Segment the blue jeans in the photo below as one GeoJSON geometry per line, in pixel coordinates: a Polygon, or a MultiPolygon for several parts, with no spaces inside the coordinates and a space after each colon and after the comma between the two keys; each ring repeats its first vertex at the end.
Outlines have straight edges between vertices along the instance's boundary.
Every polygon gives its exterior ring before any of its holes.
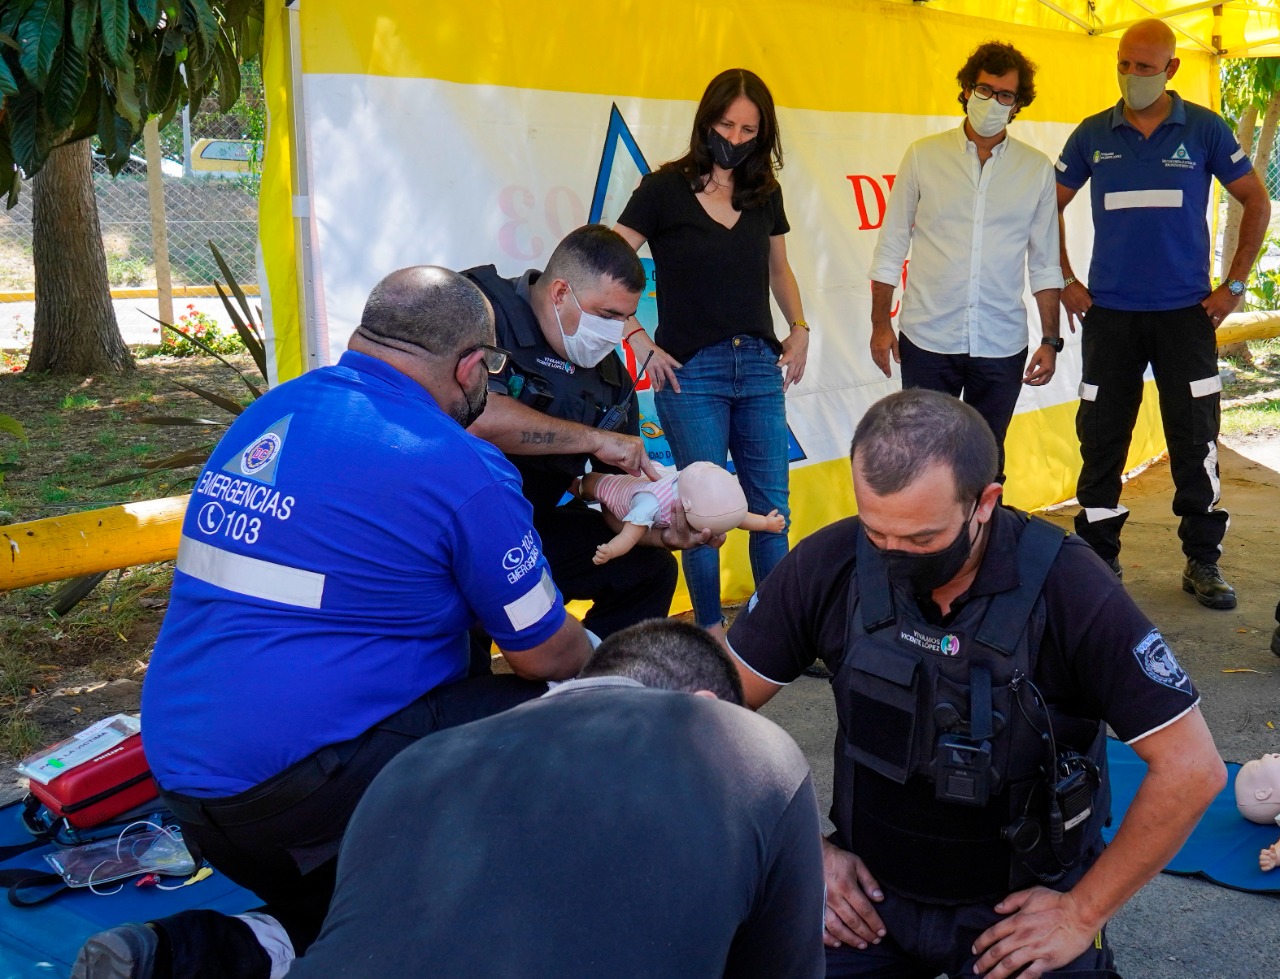
{"type": "MultiPolygon", "coordinates": [[[[788,436],[781,369],[777,365],[778,355],[768,343],[757,337],[741,336],[701,349],[677,371],[681,394],[666,388],[654,394],[658,414],[678,469],[697,461],[708,461],[724,467],[730,452],[751,513],[765,515],[776,508],[789,522],[788,485],[788,436]]],[[[718,550],[703,546],[683,551],[682,560],[697,623],[704,628],[722,623],[718,550]]],[[[757,586],[788,551],[786,530],[780,533],[750,532],[749,549],[751,568],[757,586]]]]}

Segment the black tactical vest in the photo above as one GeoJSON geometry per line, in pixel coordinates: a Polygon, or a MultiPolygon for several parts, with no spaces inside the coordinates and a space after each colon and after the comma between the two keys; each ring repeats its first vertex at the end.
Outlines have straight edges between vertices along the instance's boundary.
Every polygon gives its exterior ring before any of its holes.
{"type": "Polygon", "coordinates": [[[1023,521],[1017,552],[1019,586],[1011,591],[969,600],[946,627],[926,623],[910,591],[891,584],[877,549],[859,532],[844,659],[833,681],[839,718],[832,817],[839,844],[858,854],[881,883],[910,897],[934,903],[966,903],[998,899],[1023,886],[1058,883],[1097,847],[1110,804],[1105,767],[1105,725],[1046,707],[1034,687],[1035,663],[1045,625],[1042,585],[1064,539],[1063,530],[1024,514],[998,511],[993,518],[1023,521]],[[1078,807],[1061,806],[1053,788],[1073,765],[1089,770],[1070,783],[1089,792],[1078,807]]]}
{"type": "MultiPolygon", "coordinates": [[[[478,285],[492,303],[495,312],[497,344],[511,355],[503,374],[491,380],[491,388],[550,416],[595,427],[608,409],[622,399],[630,386],[630,377],[615,351],[594,368],[582,368],[562,358],[546,341],[531,306],[518,294],[512,281],[499,276],[493,265],[470,269],[462,273],[478,285]]],[[[556,507],[574,477],[583,475],[588,457],[585,453],[542,455],[512,455],[507,457],[522,474],[525,495],[537,510],[556,507]]],[[[623,432],[638,436],[638,413],[633,395],[628,399],[630,408],[623,432]]],[[[529,433],[535,439],[541,433],[529,433]]]]}

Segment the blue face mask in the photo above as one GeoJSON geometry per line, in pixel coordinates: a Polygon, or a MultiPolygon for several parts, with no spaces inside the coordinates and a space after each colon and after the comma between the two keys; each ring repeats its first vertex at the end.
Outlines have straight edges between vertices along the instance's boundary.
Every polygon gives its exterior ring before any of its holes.
{"type": "Polygon", "coordinates": [[[757,141],[756,137],[736,145],[732,143],[714,128],[709,131],[706,146],[716,164],[725,169],[732,170],[745,161],[755,148],[757,141]]]}

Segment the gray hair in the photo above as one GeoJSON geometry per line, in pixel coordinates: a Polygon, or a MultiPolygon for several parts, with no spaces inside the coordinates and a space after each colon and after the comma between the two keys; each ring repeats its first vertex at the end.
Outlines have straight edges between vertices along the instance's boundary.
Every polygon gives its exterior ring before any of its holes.
{"type": "Polygon", "coordinates": [[[442,356],[452,355],[481,343],[493,342],[494,322],[490,305],[478,287],[458,273],[435,266],[416,266],[398,270],[383,278],[372,290],[365,304],[357,333],[371,342],[409,352],[414,348],[442,356]]]}

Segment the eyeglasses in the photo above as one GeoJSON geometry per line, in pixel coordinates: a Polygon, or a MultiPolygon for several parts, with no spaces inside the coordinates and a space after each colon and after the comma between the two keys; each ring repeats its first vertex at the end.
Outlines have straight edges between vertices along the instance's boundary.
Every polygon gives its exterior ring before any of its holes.
{"type": "Polygon", "coordinates": [[[1018,93],[1010,91],[998,91],[985,84],[978,84],[973,86],[972,93],[982,100],[989,100],[994,96],[1000,105],[1011,106],[1015,104],[1018,93]]]}
{"type": "Polygon", "coordinates": [[[462,359],[478,350],[483,353],[483,362],[488,374],[497,375],[505,368],[509,358],[508,352],[501,348],[487,344],[478,344],[464,351],[458,359],[462,359]]]}

